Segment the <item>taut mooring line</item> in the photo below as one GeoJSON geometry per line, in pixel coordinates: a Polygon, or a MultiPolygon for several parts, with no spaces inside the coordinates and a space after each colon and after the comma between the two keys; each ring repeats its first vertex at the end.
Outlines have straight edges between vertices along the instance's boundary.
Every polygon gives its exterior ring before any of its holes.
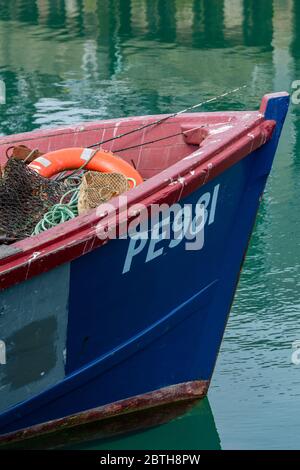
{"type": "Polygon", "coordinates": [[[247,87],[247,85],[242,86],[234,89],[217,96],[209,99],[197,104],[193,105],[182,110],[174,113],[150,123],[148,123],[140,127],[124,133],[120,134],[116,136],[96,143],[87,147],[90,148],[100,146],[111,141],[115,140],[134,133],[145,129],[151,126],[157,125],[169,119],[197,108],[209,103],[213,102],[221,98],[223,98],[229,95],[237,92],[242,89],[247,87]]]}
{"type": "MultiPolygon", "coordinates": [[[[113,141],[142,130],[147,128],[151,126],[157,125],[171,118],[187,112],[188,111],[195,109],[204,105],[210,103],[234,93],[235,93],[242,89],[247,87],[247,84],[242,86],[234,89],[217,96],[209,99],[197,104],[193,105],[182,110],[168,115],[153,122],[144,125],[140,127],[113,137],[88,146],[87,148],[91,148],[95,147],[100,146],[108,142],[113,141]]],[[[83,164],[80,168],[75,170],[70,174],[61,178],[62,181],[71,177],[78,172],[84,169],[87,165],[92,159],[96,153],[95,150],[91,155],[83,164]]],[[[152,143],[157,141],[153,141],[151,142],[146,142],[143,144],[134,145],[130,147],[122,148],[118,149],[119,152],[122,151],[138,147],[143,145],[152,143]]],[[[180,133],[169,136],[163,137],[156,140],[158,141],[178,135],[180,133]]]]}

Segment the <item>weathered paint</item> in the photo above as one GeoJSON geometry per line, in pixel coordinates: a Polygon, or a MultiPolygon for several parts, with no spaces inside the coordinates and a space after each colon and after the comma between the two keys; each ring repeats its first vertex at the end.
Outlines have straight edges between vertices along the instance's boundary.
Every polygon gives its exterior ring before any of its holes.
{"type": "Polygon", "coordinates": [[[26,448],[56,448],[70,443],[81,442],[98,438],[108,437],[130,431],[160,424],[186,411],[189,406],[206,395],[209,384],[207,381],[196,381],[170,386],[165,388],[100,407],[46,423],[5,435],[0,436],[0,447],[10,445],[17,447],[23,442],[26,448]],[[170,407],[171,403],[177,407],[170,407]]]}
{"type": "Polygon", "coordinates": [[[53,385],[65,377],[65,359],[68,313],[69,276],[70,268],[68,263],[49,272],[36,277],[2,292],[0,298],[0,339],[5,344],[6,354],[5,364],[0,364],[0,412],[17,403],[27,399],[53,385]]]}
{"type": "MultiPolygon", "coordinates": [[[[192,127],[203,125],[213,129],[224,126],[224,120],[234,122],[233,127],[222,133],[222,142],[215,142],[214,136],[209,134],[201,146],[203,153],[199,154],[198,147],[187,145],[182,137],[162,141],[159,147],[145,146],[121,156],[129,162],[133,161],[138,171],[149,180],[128,192],[128,206],[146,201],[148,206],[153,202],[174,202],[190,194],[202,185],[207,183],[270,139],[275,125],[274,121],[264,119],[260,112],[251,112],[247,120],[239,119],[244,113],[200,113],[182,115],[167,122],[162,126],[150,128],[147,133],[153,139],[182,127],[182,123],[188,121],[192,127]],[[185,160],[187,155],[196,157],[185,160]],[[254,137],[249,137],[250,129],[254,137]],[[159,163],[154,165],[155,158],[159,163]],[[142,148],[143,159],[140,153],[142,148]],[[161,150],[167,148],[167,152],[161,150]]],[[[9,256],[0,260],[0,290],[28,278],[55,267],[62,262],[66,262],[76,258],[102,245],[106,242],[96,237],[96,225],[101,223],[97,210],[93,210],[53,229],[15,244],[14,248],[21,251],[12,252],[9,256]],[[39,253],[35,258],[31,257],[35,253],[39,253]]],[[[4,152],[11,144],[32,141],[32,145],[46,151],[74,145],[87,145],[99,139],[100,131],[105,122],[98,127],[93,123],[86,126],[84,133],[79,133],[73,129],[61,129],[55,134],[51,131],[41,131],[0,139],[0,147],[4,152]]],[[[146,122],[146,117],[140,118],[120,120],[120,130],[132,129],[146,122]]],[[[122,145],[146,141],[145,132],[142,136],[138,134],[122,140],[122,145]]],[[[105,128],[108,137],[113,135],[115,121],[108,122],[111,127],[105,128]]],[[[119,145],[118,141],[103,145],[105,149],[112,150],[119,145]]],[[[110,202],[118,208],[118,197],[110,202]]],[[[155,120],[151,116],[147,121],[155,120]]]]}
{"type": "MultiPolygon", "coordinates": [[[[266,180],[270,170],[288,105],[288,98],[285,93],[267,97],[260,112],[242,113],[209,113],[190,115],[171,120],[168,125],[173,131],[188,121],[193,129],[206,123],[208,132],[199,150],[182,139],[159,148],[147,148],[133,154],[139,170],[152,178],[128,193],[128,206],[142,201],[149,209],[154,202],[165,203],[195,204],[203,194],[213,195],[218,186],[218,195],[212,224],[207,224],[204,243],[199,251],[187,251],[181,243],[170,249],[165,245],[170,241],[162,240],[163,254],[145,263],[147,250],[137,253],[130,269],[123,273],[130,240],[98,240],[95,226],[101,217],[94,211],[42,234],[14,245],[17,251],[12,250],[0,263],[0,282],[5,296],[9,285],[14,293],[25,279],[38,279],[42,273],[71,260],[69,282],[64,291],[68,299],[67,352],[64,378],[38,393],[33,390],[26,400],[0,413],[0,434],[30,426],[184,382],[210,381],[238,279],[239,274],[266,180]],[[220,129],[221,141],[208,131],[220,129]],[[159,157],[163,171],[158,173],[159,157]]],[[[55,132],[43,131],[35,134],[34,146],[45,145],[49,149],[71,146],[75,137],[78,145],[84,146],[100,138],[99,129],[90,124],[79,135],[76,129],[55,132]]],[[[121,121],[118,131],[123,131],[122,126],[128,127],[140,125],[146,118],[121,121]]],[[[100,125],[107,136],[114,134],[116,122],[100,125]]],[[[54,301],[55,291],[49,288],[43,310],[54,301]]],[[[152,130],[152,137],[171,132],[163,126],[152,130]]],[[[30,140],[30,136],[16,136],[14,141],[18,141],[30,140]]],[[[36,322],[41,319],[38,309],[34,308],[36,322]]],[[[3,141],[4,149],[8,141],[3,141]]]]}

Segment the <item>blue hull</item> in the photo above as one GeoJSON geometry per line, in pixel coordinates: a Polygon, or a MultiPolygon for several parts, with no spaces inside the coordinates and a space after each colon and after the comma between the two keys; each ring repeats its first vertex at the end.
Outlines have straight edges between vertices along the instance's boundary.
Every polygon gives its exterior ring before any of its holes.
{"type": "Polygon", "coordinates": [[[2,434],[180,383],[202,381],[208,385],[212,375],[244,258],[266,181],[270,171],[287,108],[288,98],[270,100],[265,117],[277,120],[277,127],[270,141],[179,202],[194,206],[200,200],[206,204],[207,216],[202,249],[187,250],[184,240],[174,246],[164,239],[151,246],[150,240],[138,247],[131,239],[114,240],[89,253],[46,273],[5,290],[1,295],[0,309],[21,312],[19,338],[4,320],[0,327],[7,328],[6,343],[17,344],[14,358],[8,362],[4,373],[0,365],[0,392],[3,398],[0,405],[0,433],[2,434]],[[27,334],[36,339],[36,349],[27,352],[23,339],[27,334]],[[38,314],[34,325],[30,319],[33,305],[38,314]],[[36,357],[38,351],[43,360],[36,357]]]}

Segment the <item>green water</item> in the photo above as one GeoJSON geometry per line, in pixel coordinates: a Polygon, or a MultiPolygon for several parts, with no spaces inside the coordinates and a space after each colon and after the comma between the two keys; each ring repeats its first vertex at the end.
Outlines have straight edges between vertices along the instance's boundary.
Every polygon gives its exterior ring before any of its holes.
{"type": "MultiPolygon", "coordinates": [[[[0,105],[0,133],[5,134],[79,121],[134,115],[172,112],[246,83],[248,87],[244,92],[212,104],[204,109],[256,109],[264,92],[291,90],[292,81],[300,79],[300,0],[294,0],[0,0],[0,76],[7,86],[7,105],[0,105]]],[[[300,339],[300,245],[300,105],[292,104],[273,170],[260,211],[214,375],[208,398],[187,414],[165,425],[126,437],[80,447],[89,448],[170,448],[174,449],[233,448],[300,448],[300,367],[291,363],[292,341],[300,339]]]]}

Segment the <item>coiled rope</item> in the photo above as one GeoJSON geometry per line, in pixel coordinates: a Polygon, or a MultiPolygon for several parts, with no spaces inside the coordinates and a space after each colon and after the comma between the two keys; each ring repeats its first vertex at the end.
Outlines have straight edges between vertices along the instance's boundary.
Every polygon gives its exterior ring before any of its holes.
{"type": "MultiPolygon", "coordinates": [[[[73,188],[69,189],[61,198],[58,204],[55,204],[42,218],[37,224],[31,236],[37,235],[49,229],[58,225],[63,222],[70,220],[78,216],[78,200],[81,182],[83,171],[81,175],[73,176],[68,182],[73,188]],[[69,202],[65,202],[67,198],[69,202]]],[[[134,188],[136,185],[136,181],[132,178],[127,177],[127,180],[132,182],[134,188]]]]}
{"type": "Polygon", "coordinates": [[[65,193],[62,197],[59,203],[54,205],[48,212],[44,214],[43,218],[39,221],[34,230],[32,235],[36,235],[45,231],[60,224],[60,223],[65,222],[74,218],[78,215],[78,200],[79,188],[72,188],[65,193]],[[64,202],[68,195],[70,197],[69,202],[64,202]]]}

